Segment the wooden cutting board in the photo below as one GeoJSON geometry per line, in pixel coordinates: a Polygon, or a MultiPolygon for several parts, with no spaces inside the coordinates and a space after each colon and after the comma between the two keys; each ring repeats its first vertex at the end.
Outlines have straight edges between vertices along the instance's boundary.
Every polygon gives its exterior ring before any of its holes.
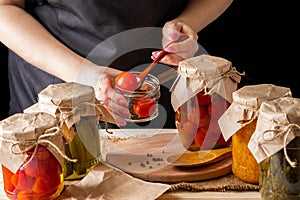
{"type": "Polygon", "coordinates": [[[219,177],[227,174],[231,172],[231,168],[232,160],[231,156],[207,165],[195,167],[176,167],[166,161],[168,157],[181,154],[187,151],[182,145],[178,136],[178,134],[172,133],[168,133],[164,134],[158,134],[151,136],[139,137],[123,140],[113,144],[112,148],[108,151],[106,159],[108,164],[120,169],[137,178],[148,181],[155,182],[173,183],[182,182],[194,182],[219,177]]]}

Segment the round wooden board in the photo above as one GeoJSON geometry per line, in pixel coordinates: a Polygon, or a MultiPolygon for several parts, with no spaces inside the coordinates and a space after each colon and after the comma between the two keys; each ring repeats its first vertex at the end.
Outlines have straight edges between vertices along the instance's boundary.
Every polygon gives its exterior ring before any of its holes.
{"type": "Polygon", "coordinates": [[[231,157],[227,157],[214,163],[207,165],[195,167],[176,167],[167,162],[167,157],[187,152],[181,144],[180,140],[177,134],[171,133],[169,134],[159,134],[149,137],[139,137],[121,141],[113,145],[113,146],[107,154],[106,160],[108,164],[120,169],[137,178],[148,181],[155,182],[171,183],[200,181],[219,177],[227,174],[231,172],[232,159],[231,157]]]}

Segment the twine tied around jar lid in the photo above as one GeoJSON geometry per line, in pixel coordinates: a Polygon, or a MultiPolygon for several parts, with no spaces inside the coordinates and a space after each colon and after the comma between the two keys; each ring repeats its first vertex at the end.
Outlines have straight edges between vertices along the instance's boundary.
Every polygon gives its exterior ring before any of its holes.
{"type": "Polygon", "coordinates": [[[242,73],[237,71],[236,67],[233,67],[231,64],[230,67],[227,71],[223,72],[210,74],[206,74],[201,71],[201,72],[190,70],[190,67],[182,66],[178,68],[178,73],[188,78],[192,79],[205,80],[204,91],[206,94],[210,94],[214,92],[215,92],[218,86],[217,83],[219,83],[222,79],[229,78],[230,78],[236,82],[239,83],[241,79],[242,78],[240,77],[245,75],[245,72],[242,73]]]}
{"type": "MultiPolygon", "coordinates": [[[[259,145],[276,140],[278,138],[283,136],[284,145],[283,150],[284,148],[284,154],[286,159],[291,166],[292,167],[294,168],[298,165],[297,160],[293,161],[290,158],[287,153],[286,147],[287,145],[287,139],[290,133],[292,132],[293,128],[296,129],[300,130],[300,126],[297,124],[290,124],[286,125],[277,125],[272,129],[264,131],[260,136],[260,137],[258,140],[259,145]],[[272,134],[268,136],[270,137],[265,137],[265,136],[267,133],[271,133],[272,134]],[[278,133],[276,134],[273,133],[278,133]]],[[[295,136],[300,136],[300,132],[295,132],[295,136]]]]}
{"type": "Polygon", "coordinates": [[[248,147],[257,161],[259,163],[274,154],[283,149],[285,157],[289,164],[294,168],[298,163],[290,159],[287,153],[287,145],[295,138],[300,136],[300,99],[289,96],[284,97],[279,98],[269,101],[265,101],[262,103],[258,113],[258,117],[257,121],[256,128],[248,143],[248,147]]]}
{"type": "Polygon", "coordinates": [[[197,94],[202,91],[203,91],[207,94],[217,93],[229,102],[232,103],[232,92],[237,89],[237,84],[240,82],[241,78],[245,73],[238,72],[236,68],[232,66],[231,62],[223,58],[203,54],[199,56],[193,57],[180,62],[178,68],[178,75],[176,79],[170,89],[172,93],[171,100],[172,105],[175,111],[184,103],[197,94]]]}
{"type": "MultiPolygon", "coordinates": [[[[79,119],[75,120],[74,119],[72,123],[71,124],[69,118],[74,116],[74,112],[75,113],[78,111],[87,109],[87,107],[95,108],[96,109],[95,111],[98,118],[98,120],[104,120],[106,132],[112,134],[112,132],[108,130],[108,122],[115,123],[115,121],[111,114],[109,113],[103,105],[102,103],[98,102],[94,103],[88,102],[82,102],[72,107],[68,106],[56,105],[59,111],[59,116],[60,114],[59,120],[61,127],[63,123],[66,123],[69,129],[76,121],[79,121],[79,119]]],[[[52,103],[55,105],[55,104],[53,101],[52,103]]]]}
{"type": "MultiPolygon", "coordinates": [[[[34,148],[32,155],[29,160],[24,163],[21,168],[22,169],[24,169],[32,160],[37,151],[38,147],[39,144],[44,146],[46,145],[50,145],[54,150],[59,155],[65,159],[71,162],[77,162],[77,159],[72,159],[65,155],[54,143],[50,141],[50,138],[54,138],[58,136],[60,136],[60,129],[57,127],[52,127],[50,128],[45,130],[43,134],[38,137],[34,140],[25,140],[13,141],[14,143],[11,147],[11,152],[16,155],[25,153],[31,149],[34,148]],[[21,146],[23,145],[26,147],[18,152],[13,149],[17,146],[21,146]]],[[[4,139],[2,140],[4,141],[8,141],[10,140],[4,139]]]]}

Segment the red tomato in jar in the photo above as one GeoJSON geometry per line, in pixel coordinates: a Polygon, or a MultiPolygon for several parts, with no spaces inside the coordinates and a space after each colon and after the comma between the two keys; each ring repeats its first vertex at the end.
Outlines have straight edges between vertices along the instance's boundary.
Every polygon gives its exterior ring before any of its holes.
{"type": "Polygon", "coordinates": [[[2,164],[2,168],[3,178],[4,188],[6,191],[10,191],[10,192],[14,190],[16,185],[17,185],[17,183],[13,184],[11,180],[11,178],[13,175],[13,173],[3,165],[2,164]]]}
{"type": "Polygon", "coordinates": [[[198,103],[200,106],[204,106],[210,104],[211,102],[211,96],[209,94],[205,94],[204,91],[201,91],[201,92],[197,94],[198,102],[198,103]]]}
{"type": "Polygon", "coordinates": [[[146,117],[150,116],[154,114],[156,110],[156,103],[154,99],[150,98],[144,98],[140,99],[135,99],[133,105],[133,109],[134,113],[138,115],[140,117],[146,117]]]}
{"type": "Polygon", "coordinates": [[[135,75],[130,72],[128,72],[124,71],[117,75],[114,81],[114,85],[118,88],[127,91],[133,91],[137,89],[138,83],[135,75]]]}

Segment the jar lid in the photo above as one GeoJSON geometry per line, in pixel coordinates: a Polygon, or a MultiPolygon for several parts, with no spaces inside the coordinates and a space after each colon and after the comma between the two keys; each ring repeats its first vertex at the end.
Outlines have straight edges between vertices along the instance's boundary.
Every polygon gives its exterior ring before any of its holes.
{"type": "Polygon", "coordinates": [[[83,102],[89,102],[94,103],[95,99],[95,96],[93,87],[73,82],[65,82],[67,83],[51,84],[49,85],[43,90],[38,94],[38,101],[44,103],[53,104],[57,106],[69,107],[76,106],[83,102]]]}
{"type": "Polygon", "coordinates": [[[262,102],[275,99],[286,96],[291,96],[291,92],[290,88],[275,85],[271,84],[258,84],[256,85],[247,85],[239,89],[232,94],[233,100],[233,102],[237,103],[237,106],[240,105],[246,106],[252,109],[256,109],[258,110],[262,102]]]}
{"type": "Polygon", "coordinates": [[[16,140],[22,139],[23,140],[33,140],[37,138],[45,132],[45,130],[49,129],[57,125],[57,120],[51,115],[46,113],[40,112],[36,112],[38,113],[17,113],[8,117],[0,122],[0,137],[7,139],[16,140]]]}
{"type": "Polygon", "coordinates": [[[223,58],[219,57],[202,54],[202,55],[194,57],[184,60],[179,63],[178,70],[178,76],[170,89],[172,93],[171,100],[172,105],[175,111],[184,103],[198,93],[204,90],[208,93],[217,93],[229,102],[232,103],[232,92],[237,89],[237,83],[239,83],[241,79],[242,74],[237,71],[235,67],[233,67],[231,62],[223,58]]]}
{"type": "Polygon", "coordinates": [[[272,84],[259,84],[255,85],[248,85],[241,88],[237,90],[232,93],[233,101],[232,103],[224,113],[219,119],[218,122],[224,138],[227,140],[234,134],[239,130],[251,122],[257,119],[257,113],[262,103],[262,102],[276,99],[287,96],[291,96],[291,90],[286,87],[277,86],[272,84]]]}
{"type": "Polygon", "coordinates": [[[30,149],[35,148],[39,144],[47,146],[47,147],[58,160],[60,163],[64,163],[64,157],[62,153],[64,149],[64,143],[61,132],[57,125],[57,120],[51,115],[46,113],[40,112],[34,113],[17,113],[8,117],[0,122],[0,155],[5,155],[0,157],[0,163],[7,167],[11,171],[15,173],[26,159],[28,155],[25,153],[30,149]]]}
{"type": "MultiPolygon", "coordinates": [[[[251,151],[258,162],[262,162],[261,161],[277,152],[283,148],[285,148],[287,144],[291,142],[295,137],[300,136],[300,99],[291,97],[283,97],[275,100],[263,102],[259,111],[256,129],[253,134],[249,142],[248,146],[251,151]]],[[[294,165],[290,162],[287,153],[286,157],[292,166],[294,165]]]]}
{"type": "MultiPolygon", "coordinates": [[[[96,106],[95,104],[96,100],[94,91],[93,87],[73,82],[64,82],[66,83],[51,84],[43,90],[38,94],[38,102],[35,104],[25,109],[24,112],[30,113],[33,112],[45,112],[50,114],[54,116],[59,120],[61,124],[65,122],[69,130],[76,122],[80,121],[81,117],[92,116],[96,116],[96,106]]],[[[70,138],[74,138],[71,135],[70,138]]]]}

